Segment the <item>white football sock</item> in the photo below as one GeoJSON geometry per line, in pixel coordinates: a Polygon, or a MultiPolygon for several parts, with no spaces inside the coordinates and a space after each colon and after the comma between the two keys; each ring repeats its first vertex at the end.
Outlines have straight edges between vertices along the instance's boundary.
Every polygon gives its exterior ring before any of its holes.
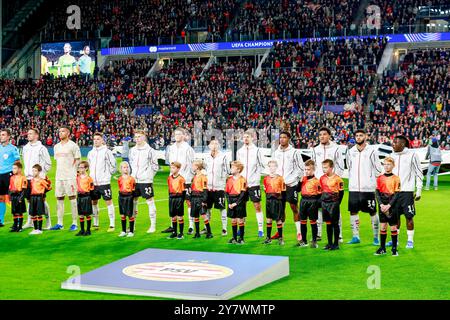
{"type": "Polygon", "coordinates": [[[339,225],[339,239],[343,239],[342,226],[342,216],[340,212],[340,214],[338,223],[339,225]]]}
{"type": "Polygon", "coordinates": [[[223,230],[227,230],[227,211],[228,210],[224,209],[221,211],[221,215],[222,225],[223,230]]]}
{"type": "Polygon", "coordinates": [[[359,216],[358,214],[354,215],[350,215],[351,229],[352,229],[353,237],[358,237],[359,239],[359,227],[360,223],[359,216]]]}
{"type": "Polygon", "coordinates": [[[264,212],[256,212],[256,216],[258,225],[258,231],[263,231],[264,222],[263,213],[264,212]]]}
{"type": "Polygon", "coordinates": [[[151,227],[156,228],[156,208],[155,203],[153,199],[147,199],[146,202],[148,206],[150,222],[151,223],[151,227]]]}
{"type": "Polygon", "coordinates": [[[64,210],[64,200],[57,200],[57,224],[63,226],[64,210]]]}
{"type": "Polygon", "coordinates": [[[297,234],[300,234],[301,232],[301,222],[299,221],[295,221],[296,231],[297,229],[297,234]]]}
{"type": "Polygon", "coordinates": [[[409,241],[413,242],[414,240],[414,230],[407,230],[408,241],[409,241]]]}
{"type": "Polygon", "coordinates": [[[188,210],[189,224],[189,228],[193,228],[194,224],[194,219],[195,218],[191,217],[191,209],[189,206],[188,210]]]}
{"type": "Polygon", "coordinates": [[[96,205],[92,205],[93,211],[93,225],[95,226],[99,226],[99,207],[97,203],[96,205]]]}
{"type": "Polygon", "coordinates": [[[374,238],[379,238],[379,223],[380,225],[379,216],[378,214],[373,215],[375,216],[371,216],[371,220],[373,231],[374,238]]]}
{"type": "Polygon", "coordinates": [[[77,225],[78,216],[77,207],[77,201],[76,199],[72,199],[71,201],[70,199],[71,207],[72,219],[72,223],[73,225],[77,225]]]}
{"type": "Polygon", "coordinates": [[[318,230],[317,236],[320,237],[322,236],[322,230],[323,216],[322,211],[323,210],[319,209],[318,214],[317,226],[318,230]]]}
{"type": "Polygon", "coordinates": [[[111,202],[111,204],[107,206],[108,214],[110,222],[110,227],[115,227],[115,209],[113,204],[111,202]]]}

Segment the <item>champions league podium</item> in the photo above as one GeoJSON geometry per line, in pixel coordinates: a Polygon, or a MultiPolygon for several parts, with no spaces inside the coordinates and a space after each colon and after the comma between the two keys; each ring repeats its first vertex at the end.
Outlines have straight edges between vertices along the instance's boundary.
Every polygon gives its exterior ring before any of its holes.
{"type": "Polygon", "coordinates": [[[97,292],[182,299],[215,299],[222,300],[229,299],[282,278],[289,275],[289,257],[277,256],[190,251],[178,250],[147,249],[79,276],[71,278],[61,284],[62,289],[97,292]]]}

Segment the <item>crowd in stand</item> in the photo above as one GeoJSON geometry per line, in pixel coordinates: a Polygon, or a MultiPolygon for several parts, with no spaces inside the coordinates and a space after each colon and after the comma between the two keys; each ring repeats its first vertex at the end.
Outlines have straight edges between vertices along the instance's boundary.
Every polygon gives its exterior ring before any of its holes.
{"type": "MultiPolygon", "coordinates": [[[[160,43],[184,43],[190,30],[198,30],[207,31],[207,37],[193,37],[194,41],[222,41],[226,32],[230,40],[274,39],[303,37],[348,35],[358,29],[353,23],[359,23],[358,27],[367,25],[371,20],[364,19],[364,14],[372,16],[372,13],[367,13],[358,0],[318,0],[314,1],[296,0],[223,0],[216,1],[206,0],[79,0],[76,4],[81,8],[81,31],[69,30],[66,26],[67,16],[65,12],[67,7],[73,3],[63,0],[55,9],[45,28],[46,39],[74,36],[78,31],[78,38],[83,36],[85,31],[91,32],[90,37],[98,32],[105,36],[112,36],[109,46],[154,45],[160,43]]],[[[366,5],[376,5],[380,7],[381,19],[381,27],[392,27],[398,31],[400,26],[417,24],[416,17],[420,9],[424,6],[449,5],[446,0],[402,0],[398,1],[372,0],[366,5]]]]}
{"type": "Polygon", "coordinates": [[[332,28],[333,35],[343,30],[343,28],[349,28],[358,10],[360,1],[353,0],[337,1],[331,0],[307,1],[285,0],[280,1],[274,0],[246,0],[233,26],[232,31],[233,39],[237,40],[240,34],[247,35],[251,39],[254,37],[268,39],[279,39],[283,37],[292,38],[310,36],[314,36],[316,31],[332,28]]]}
{"type": "Polygon", "coordinates": [[[393,27],[394,30],[398,30],[400,26],[416,25],[417,23],[416,18],[420,8],[423,7],[446,5],[448,10],[448,1],[444,0],[399,0],[395,1],[381,0],[370,0],[369,5],[375,5],[380,7],[381,19],[381,27],[393,27]]]}
{"type": "Polygon", "coordinates": [[[175,127],[181,126],[193,131],[195,121],[200,121],[204,129],[212,127],[219,129],[245,129],[251,127],[263,130],[270,136],[270,129],[289,129],[293,134],[293,144],[299,148],[309,147],[317,141],[317,127],[324,125],[334,128],[333,136],[340,143],[348,143],[357,128],[368,126],[372,142],[384,143],[397,134],[406,134],[418,146],[426,144],[431,136],[438,137],[444,147],[450,144],[450,106],[448,60],[450,55],[448,50],[413,51],[406,56],[397,75],[386,74],[379,84],[374,100],[369,102],[370,112],[366,115],[363,110],[366,104],[373,71],[361,67],[359,58],[379,60],[384,40],[380,39],[367,43],[306,43],[304,47],[291,43],[277,43],[259,77],[254,76],[256,65],[255,57],[238,57],[220,58],[206,69],[207,59],[168,60],[160,71],[146,77],[155,60],[148,59],[127,59],[108,63],[100,70],[98,78],[85,81],[78,77],[56,78],[46,76],[37,81],[1,80],[0,85],[0,123],[8,123],[12,130],[14,141],[19,145],[26,143],[26,128],[35,126],[41,130],[44,144],[51,146],[57,142],[57,128],[64,123],[72,127],[75,140],[81,145],[91,145],[94,131],[103,131],[110,141],[120,142],[122,138],[131,136],[135,128],[148,128],[150,143],[157,149],[170,143],[171,133],[175,127]],[[345,105],[341,113],[332,112],[326,107],[341,100],[345,105]],[[352,63],[349,68],[336,65],[336,58],[341,56],[352,63]],[[146,110],[145,115],[139,116],[141,110],[146,110]],[[322,67],[325,63],[335,67],[322,67]],[[366,50],[358,50],[362,45],[366,50]]]}

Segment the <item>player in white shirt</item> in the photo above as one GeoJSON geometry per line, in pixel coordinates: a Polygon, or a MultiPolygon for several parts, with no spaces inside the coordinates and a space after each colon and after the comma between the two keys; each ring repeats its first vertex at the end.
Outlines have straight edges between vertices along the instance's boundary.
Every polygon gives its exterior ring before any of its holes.
{"type": "MultiPolygon", "coordinates": [[[[287,132],[280,132],[279,141],[280,144],[271,157],[278,162],[278,169],[277,174],[283,177],[286,185],[286,191],[282,192],[283,200],[283,217],[282,221],[284,222],[286,217],[285,210],[286,202],[289,202],[292,211],[297,232],[297,241],[299,246],[302,240],[301,233],[301,224],[298,203],[298,193],[300,190],[300,182],[304,174],[305,168],[303,160],[300,151],[294,148],[290,144],[291,135],[287,132]]],[[[278,237],[278,232],[271,238],[273,239],[278,237]]]]}
{"type": "MultiPolygon", "coordinates": [[[[175,162],[179,162],[182,166],[179,173],[185,180],[186,198],[186,202],[188,207],[189,225],[187,234],[190,235],[193,233],[194,222],[194,218],[190,214],[191,208],[189,198],[189,192],[194,174],[192,170],[192,164],[194,160],[195,154],[193,149],[186,140],[188,136],[188,134],[186,130],[182,128],[176,128],[173,134],[175,142],[167,147],[166,152],[166,162],[170,164],[170,163],[175,162]]],[[[172,233],[174,228],[170,227],[162,231],[164,233],[172,233]]]]}
{"type": "MultiPolygon", "coordinates": [[[[39,130],[34,128],[30,128],[27,133],[28,143],[24,146],[23,151],[24,169],[24,173],[28,181],[28,186],[31,186],[30,182],[33,177],[32,168],[35,164],[39,164],[42,168],[41,174],[41,178],[45,178],[47,173],[51,168],[51,159],[48,150],[39,140],[39,130]]],[[[46,220],[46,227],[43,229],[47,230],[51,228],[50,208],[47,201],[44,200],[46,220]]],[[[31,217],[32,216],[28,215],[27,223],[23,227],[23,229],[32,227],[31,217]]],[[[31,190],[30,188],[27,190],[31,190]]]]}
{"type": "Polygon", "coordinates": [[[130,162],[130,166],[132,170],[131,175],[136,181],[136,186],[134,196],[134,210],[136,216],[138,207],[137,206],[139,197],[143,197],[146,201],[148,208],[150,223],[150,227],[146,233],[154,233],[156,230],[156,207],[154,199],[153,179],[159,168],[158,164],[156,151],[148,145],[145,131],[141,130],[135,130],[134,139],[136,143],[134,147],[130,149],[129,158],[130,162]]]}
{"type": "Polygon", "coordinates": [[[409,143],[407,137],[400,135],[393,140],[393,152],[391,155],[395,162],[395,166],[392,173],[400,177],[400,190],[398,198],[393,209],[394,213],[398,214],[398,233],[400,236],[400,215],[404,214],[407,222],[407,233],[408,239],[406,248],[411,250],[414,246],[414,223],[413,219],[416,214],[414,201],[420,201],[423,182],[423,174],[420,165],[420,160],[418,154],[412,150],[409,149],[409,143]]]}
{"type": "Polygon", "coordinates": [[[59,130],[59,136],[60,142],[55,145],[54,150],[54,155],[56,162],[56,171],[55,194],[57,201],[57,215],[58,221],[56,225],[51,228],[51,230],[59,230],[63,229],[64,208],[64,202],[65,196],[68,196],[71,205],[72,219],[72,224],[69,231],[74,231],[78,230],[77,223],[78,218],[76,197],[77,193],[77,180],[76,182],[78,164],[81,158],[81,154],[79,146],[74,142],[69,139],[71,132],[68,127],[61,127],[59,130]]]}
{"type": "MultiPolygon", "coordinates": [[[[335,142],[331,141],[331,130],[326,127],[321,127],[319,130],[319,143],[316,147],[312,148],[312,160],[317,164],[321,164],[324,160],[329,159],[333,161],[335,173],[341,177],[343,176],[344,168],[344,158],[341,151],[340,147],[335,142]]],[[[317,222],[318,232],[317,237],[317,241],[321,241],[323,218],[322,211],[320,208],[317,222]]],[[[321,165],[317,165],[315,173],[316,178],[320,179],[323,174],[321,165]]],[[[340,234],[340,238],[339,242],[343,243],[342,234],[342,220],[341,215],[339,219],[340,234]]]]}
{"type": "Polygon", "coordinates": [[[229,160],[226,154],[220,151],[219,142],[216,140],[211,140],[209,144],[210,153],[206,156],[205,160],[207,175],[208,187],[207,210],[207,215],[209,222],[211,219],[211,213],[213,206],[221,211],[222,229],[222,236],[227,236],[227,213],[225,199],[225,188],[227,179],[230,173],[229,160]]]}
{"type": "Polygon", "coordinates": [[[264,228],[264,218],[261,203],[261,190],[260,186],[261,182],[261,173],[264,168],[261,150],[252,142],[255,134],[254,130],[249,129],[243,135],[243,142],[244,144],[237,152],[236,158],[245,166],[241,174],[246,180],[248,189],[247,192],[247,196],[253,203],[256,213],[256,217],[258,225],[258,237],[264,237],[263,226],[264,228]]]}
{"type": "Polygon", "coordinates": [[[92,177],[94,185],[94,189],[91,193],[93,212],[93,225],[94,229],[99,229],[99,210],[98,203],[99,199],[103,197],[103,199],[106,203],[110,222],[107,232],[113,232],[115,229],[115,208],[112,200],[111,181],[111,177],[116,171],[116,161],[111,150],[108,149],[106,145],[102,134],[96,131],[93,136],[93,149],[89,151],[87,156],[90,170],[90,176],[92,177]]]}
{"type": "Polygon", "coordinates": [[[369,145],[366,141],[367,135],[364,129],[358,129],[355,134],[356,145],[347,151],[346,156],[347,164],[349,171],[349,188],[348,209],[350,213],[350,219],[353,236],[351,240],[348,244],[353,244],[360,243],[359,226],[360,222],[358,212],[362,211],[370,214],[371,218],[373,233],[373,245],[379,246],[379,216],[376,210],[376,202],[375,198],[376,180],[378,176],[382,174],[383,170],[379,157],[377,147],[369,145]]]}

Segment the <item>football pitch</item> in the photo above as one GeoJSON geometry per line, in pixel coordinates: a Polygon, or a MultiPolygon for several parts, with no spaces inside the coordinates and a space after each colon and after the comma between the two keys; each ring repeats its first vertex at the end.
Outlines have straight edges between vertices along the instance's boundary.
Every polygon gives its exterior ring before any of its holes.
{"type": "MultiPolygon", "coordinates": [[[[242,295],[236,299],[347,299],[375,300],[380,299],[450,299],[450,248],[447,243],[450,238],[449,220],[450,208],[450,176],[440,176],[439,191],[423,191],[422,199],[416,203],[415,234],[415,248],[411,250],[405,249],[406,239],[406,225],[403,216],[398,257],[392,257],[389,250],[386,256],[373,256],[376,247],[372,245],[372,232],[369,215],[360,212],[361,228],[361,244],[355,245],[342,244],[339,251],[322,251],[325,241],[319,242],[320,248],[316,249],[295,247],[295,225],[288,205],[285,229],[286,246],[279,246],[276,240],[269,246],[261,245],[262,239],[258,237],[254,207],[249,201],[245,245],[227,245],[231,229],[229,222],[229,235],[225,237],[220,236],[221,226],[219,210],[213,210],[211,223],[214,239],[193,239],[185,234],[185,240],[170,240],[161,231],[169,226],[167,185],[168,167],[164,167],[155,177],[154,185],[157,214],[157,233],[146,234],[149,224],[148,210],[144,200],[140,198],[134,238],[119,238],[120,224],[117,203],[117,174],[111,183],[116,207],[116,232],[106,233],[109,223],[105,203],[100,200],[100,229],[88,237],[75,237],[75,233],[68,230],[71,223],[70,205],[66,199],[64,231],[46,231],[41,235],[35,236],[29,235],[30,228],[21,233],[9,233],[9,227],[13,224],[9,206],[7,206],[6,227],[0,229],[0,299],[59,299],[66,300],[89,299],[153,299],[145,297],[61,290],[60,285],[72,275],[73,266],[78,266],[82,274],[145,249],[152,248],[288,256],[290,261],[290,276],[242,295]],[[378,287],[373,278],[379,274],[378,287]]],[[[350,241],[351,235],[346,191],[341,207],[344,242],[350,241]]],[[[51,210],[52,224],[56,224],[56,202],[53,189],[47,195],[51,210]]],[[[54,185],[54,169],[48,174],[54,185]]],[[[308,224],[308,239],[312,233],[308,224]]],[[[323,236],[325,240],[326,234],[324,226],[323,236]]]]}

